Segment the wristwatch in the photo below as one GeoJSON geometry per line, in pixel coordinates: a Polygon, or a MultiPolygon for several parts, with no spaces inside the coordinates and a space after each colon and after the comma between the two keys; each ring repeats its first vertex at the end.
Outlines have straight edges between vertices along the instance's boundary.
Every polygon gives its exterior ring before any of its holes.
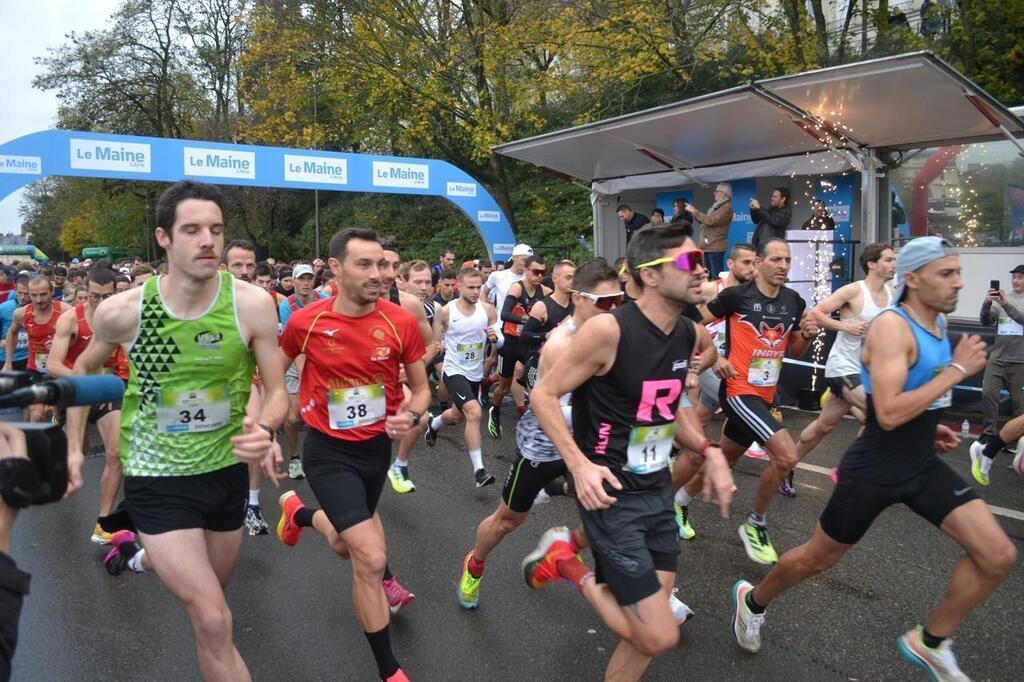
{"type": "Polygon", "coordinates": [[[412,426],[418,426],[421,420],[421,414],[413,410],[407,410],[412,416],[413,414],[412,426]]]}
{"type": "Polygon", "coordinates": [[[276,440],[276,431],[267,425],[261,423],[257,425],[265,430],[270,436],[272,442],[276,440]]]}

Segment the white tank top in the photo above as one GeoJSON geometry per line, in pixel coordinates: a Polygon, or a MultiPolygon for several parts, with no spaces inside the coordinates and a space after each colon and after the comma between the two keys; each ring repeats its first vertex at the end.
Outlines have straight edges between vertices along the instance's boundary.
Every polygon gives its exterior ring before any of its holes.
{"type": "MultiPolygon", "coordinates": [[[[838,331],[826,363],[824,375],[828,378],[839,377],[860,373],[861,366],[860,353],[864,337],[854,335],[844,331],[838,331]]],[[[870,323],[877,315],[892,304],[892,292],[886,287],[888,297],[886,305],[881,307],[876,304],[864,281],[860,279],[857,283],[861,289],[863,302],[859,315],[841,319],[842,322],[853,322],[862,321],[870,323]]]]}
{"type": "Polygon", "coordinates": [[[443,374],[465,376],[469,381],[476,382],[482,380],[483,375],[484,353],[487,337],[488,317],[482,301],[477,302],[473,313],[467,316],[460,311],[456,300],[446,306],[449,311],[447,328],[444,335],[445,356],[442,369],[443,374]]]}

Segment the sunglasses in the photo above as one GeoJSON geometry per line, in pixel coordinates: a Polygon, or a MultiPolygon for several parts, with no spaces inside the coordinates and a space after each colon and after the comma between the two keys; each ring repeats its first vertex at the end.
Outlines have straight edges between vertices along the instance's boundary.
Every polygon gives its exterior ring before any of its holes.
{"type": "Polygon", "coordinates": [[[536,276],[541,277],[545,275],[547,270],[543,269],[536,269],[530,268],[530,272],[536,276]]]}
{"type": "Polygon", "coordinates": [[[571,291],[580,296],[593,302],[596,307],[601,310],[606,311],[610,310],[622,304],[623,296],[621,292],[617,293],[605,294],[600,295],[576,290],[571,291]]]}
{"type": "Polygon", "coordinates": [[[659,258],[636,266],[638,269],[659,266],[666,263],[673,263],[676,269],[692,272],[699,267],[703,267],[704,263],[704,253],[700,250],[692,250],[677,254],[676,256],[659,258]]]}

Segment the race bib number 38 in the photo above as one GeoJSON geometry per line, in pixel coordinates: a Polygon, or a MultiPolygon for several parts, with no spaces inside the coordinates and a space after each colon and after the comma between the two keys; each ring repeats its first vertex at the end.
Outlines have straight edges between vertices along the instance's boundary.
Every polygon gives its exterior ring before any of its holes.
{"type": "Polygon", "coordinates": [[[344,430],[374,424],[386,418],[386,401],[385,390],[382,384],[339,389],[332,389],[328,391],[328,407],[330,427],[336,430],[344,430]]]}
{"type": "Polygon", "coordinates": [[[156,418],[158,429],[161,433],[197,433],[213,431],[222,428],[230,422],[230,407],[229,392],[227,386],[197,390],[173,391],[161,391],[157,399],[156,418]]]}
{"type": "Polygon", "coordinates": [[[627,464],[625,469],[633,473],[643,475],[650,474],[665,468],[668,464],[676,429],[675,422],[658,426],[635,426],[630,430],[627,454],[627,464]]]}

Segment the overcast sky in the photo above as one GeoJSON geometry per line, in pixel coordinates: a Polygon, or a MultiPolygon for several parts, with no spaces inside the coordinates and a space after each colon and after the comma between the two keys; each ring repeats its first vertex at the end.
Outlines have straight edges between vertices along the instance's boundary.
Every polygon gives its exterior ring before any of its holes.
{"type": "MultiPolygon", "coordinates": [[[[119,3],[119,0],[0,0],[0,91],[5,105],[0,111],[0,144],[20,136],[53,127],[55,123],[58,103],[55,93],[38,91],[32,87],[32,79],[39,71],[32,58],[45,55],[47,47],[61,45],[67,33],[102,28],[119,3]]],[[[21,191],[0,201],[0,232],[19,232],[21,223],[17,210],[21,200],[21,191]]]]}

